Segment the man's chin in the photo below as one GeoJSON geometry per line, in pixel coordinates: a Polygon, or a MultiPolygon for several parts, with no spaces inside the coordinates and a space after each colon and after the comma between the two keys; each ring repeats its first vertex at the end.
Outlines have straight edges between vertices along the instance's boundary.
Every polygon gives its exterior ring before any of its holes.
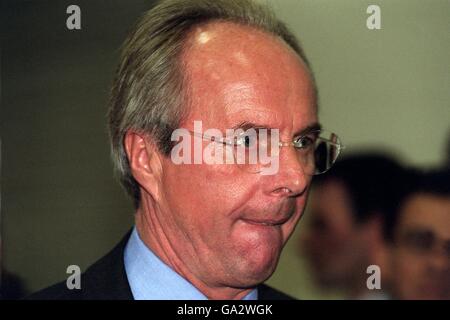
{"type": "Polygon", "coordinates": [[[273,255],[269,256],[264,259],[260,257],[256,259],[252,259],[252,255],[250,254],[245,261],[238,264],[234,269],[235,278],[237,281],[239,287],[253,287],[267,280],[274,272],[276,268],[278,261],[279,255],[273,255]]]}
{"type": "Polygon", "coordinates": [[[262,283],[272,275],[276,268],[283,244],[282,238],[281,226],[274,227],[248,224],[241,221],[236,229],[235,237],[233,239],[233,245],[227,253],[229,262],[228,269],[233,276],[241,285],[252,286],[262,283]]]}
{"type": "Polygon", "coordinates": [[[244,273],[240,274],[238,277],[234,279],[232,287],[241,288],[253,288],[261,284],[267,280],[273,274],[274,270],[265,270],[264,272],[254,273],[250,273],[245,277],[244,273]]]}

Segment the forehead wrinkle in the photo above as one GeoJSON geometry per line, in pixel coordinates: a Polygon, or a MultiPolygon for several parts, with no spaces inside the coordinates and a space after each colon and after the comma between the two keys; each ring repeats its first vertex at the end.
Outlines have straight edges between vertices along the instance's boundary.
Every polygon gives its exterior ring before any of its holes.
{"type": "Polygon", "coordinates": [[[239,65],[244,66],[250,63],[250,61],[245,53],[241,50],[236,50],[238,51],[234,52],[232,56],[233,58],[239,65]]]}
{"type": "Polygon", "coordinates": [[[249,82],[240,81],[234,82],[229,84],[224,87],[223,92],[224,104],[225,108],[225,112],[229,112],[229,110],[233,110],[235,106],[241,107],[245,106],[250,108],[255,103],[249,101],[252,101],[256,95],[255,86],[249,82]]]}
{"type": "Polygon", "coordinates": [[[228,125],[235,125],[241,122],[249,122],[259,124],[264,124],[272,128],[280,128],[282,125],[282,121],[279,116],[274,112],[263,108],[257,107],[259,108],[251,107],[246,107],[236,111],[227,113],[228,125]]]}

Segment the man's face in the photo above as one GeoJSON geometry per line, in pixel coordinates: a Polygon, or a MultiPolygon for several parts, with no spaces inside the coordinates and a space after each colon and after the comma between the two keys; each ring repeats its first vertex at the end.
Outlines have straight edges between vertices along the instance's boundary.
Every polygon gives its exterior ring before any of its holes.
{"type": "MultiPolygon", "coordinates": [[[[238,288],[251,287],[263,281],[273,273],[282,248],[291,234],[303,211],[311,177],[304,174],[294,148],[281,148],[278,173],[271,175],[245,172],[235,165],[225,164],[175,165],[169,157],[163,159],[162,200],[159,204],[163,212],[158,218],[167,238],[183,265],[188,266],[189,272],[211,286],[228,286],[238,288]]],[[[202,120],[203,129],[216,128],[223,132],[244,122],[248,122],[279,130],[281,141],[291,141],[296,133],[317,122],[316,103],[311,79],[304,64],[292,50],[282,41],[259,31],[227,23],[216,23],[194,30],[184,56],[188,77],[191,113],[181,126],[192,131],[194,120],[202,120]]]]}
{"type": "Polygon", "coordinates": [[[449,259],[450,235],[450,199],[426,194],[416,194],[406,201],[400,213],[400,219],[395,234],[396,245],[392,250],[393,277],[395,294],[398,299],[450,299],[450,263],[449,259]]]}
{"type": "Polygon", "coordinates": [[[364,227],[356,225],[350,196],[344,184],[336,180],[331,179],[313,189],[309,204],[310,224],[308,233],[301,237],[301,244],[310,261],[313,272],[319,285],[324,288],[348,286],[355,276],[358,280],[367,268],[367,242],[362,236],[364,227]]]}

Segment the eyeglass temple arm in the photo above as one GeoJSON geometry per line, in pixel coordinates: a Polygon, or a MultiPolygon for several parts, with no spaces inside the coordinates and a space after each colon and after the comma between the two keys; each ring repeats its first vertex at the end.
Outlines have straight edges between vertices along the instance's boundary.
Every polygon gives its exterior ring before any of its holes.
{"type": "Polygon", "coordinates": [[[202,133],[200,133],[188,130],[191,134],[197,137],[201,138],[206,141],[220,142],[221,143],[228,145],[232,145],[233,143],[233,142],[228,140],[225,138],[223,138],[221,139],[214,136],[209,136],[202,133]]]}

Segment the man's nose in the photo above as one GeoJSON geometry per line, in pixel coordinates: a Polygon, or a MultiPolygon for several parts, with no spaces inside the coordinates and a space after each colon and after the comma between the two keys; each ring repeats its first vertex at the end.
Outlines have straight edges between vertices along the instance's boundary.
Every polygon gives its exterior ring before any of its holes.
{"type": "Polygon", "coordinates": [[[275,174],[266,176],[265,190],[269,195],[283,197],[287,196],[292,197],[300,195],[305,192],[311,180],[311,175],[307,175],[294,147],[285,147],[280,149],[279,158],[278,157],[279,165],[278,170],[275,174]]]}

